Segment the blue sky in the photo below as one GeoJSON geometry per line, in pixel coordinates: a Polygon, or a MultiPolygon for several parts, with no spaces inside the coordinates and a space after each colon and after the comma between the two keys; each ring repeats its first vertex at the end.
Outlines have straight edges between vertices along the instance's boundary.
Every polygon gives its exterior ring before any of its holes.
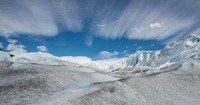
{"type": "Polygon", "coordinates": [[[48,52],[57,56],[87,56],[96,59],[103,59],[115,57],[122,57],[132,53],[138,50],[156,50],[161,49],[169,42],[190,34],[196,34],[200,33],[200,6],[200,0],[86,0],[20,0],[0,0],[0,46],[5,50],[10,51],[10,53],[18,54],[24,52],[30,52],[41,51],[48,52]]]}
{"type": "MultiPolygon", "coordinates": [[[[10,37],[10,39],[14,39],[18,41],[19,42],[15,45],[23,45],[27,47],[23,49],[25,49],[29,52],[34,52],[38,51],[37,46],[46,46],[48,49],[47,53],[48,52],[53,54],[57,56],[86,56],[90,57],[94,59],[101,59],[101,57],[99,57],[99,53],[103,51],[107,51],[111,53],[112,53],[116,51],[120,53],[115,56],[120,57],[126,56],[133,53],[137,50],[158,50],[164,47],[164,43],[160,42],[161,41],[147,40],[130,40],[125,38],[115,39],[114,39],[94,38],[94,43],[90,46],[86,45],[84,39],[85,41],[85,36],[80,34],[82,33],[76,33],[64,32],[59,35],[53,37],[35,36],[19,35],[21,36],[10,37]]],[[[3,44],[3,46],[8,46],[9,43],[6,38],[2,37],[0,37],[0,39],[3,44]]],[[[4,47],[4,50],[6,50],[6,47],[4,47]]]]}

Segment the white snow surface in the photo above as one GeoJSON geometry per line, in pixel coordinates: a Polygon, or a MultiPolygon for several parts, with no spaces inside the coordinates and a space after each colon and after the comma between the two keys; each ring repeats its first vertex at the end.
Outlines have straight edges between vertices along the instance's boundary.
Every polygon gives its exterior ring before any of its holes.
{"type": "Polygon", "coordinates": [[[11,58],[9,54],[2,51],[0,51],[0,61],[11,60],[11,58]]]}
{"type": "Polygon", "coordinates": [[[85,66],[80,66],[72,65],[71,63],[63,65],[49,65],[33,63],[24,63],[20,62],[10,63],[5,61],[0,63],[0,101],[1,105],[69,105],[136,105],[140,104],[145,105],[190,105],[200,105],[200,90],[199,92],[200,84],[200,63],[192,60],[188,60],[182,64],[178,67],[171,71],[164,70],[168,68],[159,69],[139,68],[129,68],[119,69],[114,72],[100,72],[96,69],[85,66]]]}
{"type": "Polygon", "coordinates": [[[80,64],[84,65],[88,64],[92,62],[91,58],[83,56],[63,56],[65,57],[60,57],[61,60],[66,61],[67,61],[80,64]]]}
{"type": "Polygon", "coordinates": [[[127,59],[126,57],[123,58],[114,58],[103,60],[98,60],[94,61],[95,65],[98,67],[96,68],[107,70],[112,70],[121,68],[121,69],[126,67],[121,63],[127,59]]]}
{"type": "Polygon", "coordinates": [[[87,66],[93,68],[98,69],[102,71],[110,71],[114,69],[121,68],[122,68],[125,66],[120,63],[124,61],[128,58],[114,58],[103,60],[97,60],[95,61],[91,60],[91,58],[83,56],[67,56],[59,57],[52,55],[48,53],[40,52],[32,52],[30,53],[25,53],[18,55],[14,57],[13,56],[14,62],[29,63],[45,64],[48,65],[60,65],[69,64],[69,62],[76,64],[78,66],[87,66]]]}
{"type": "Polygon", "coordinates": [[[14,57],[13,58],[15,62],[27,63],[31,63],[46,64],[53,65],[57,65],[61,63],[62,63],[62,61],[56,57],[48,53],[38,52],[33,52],[31,53],[25,53],[18,55],[14,57]]]}

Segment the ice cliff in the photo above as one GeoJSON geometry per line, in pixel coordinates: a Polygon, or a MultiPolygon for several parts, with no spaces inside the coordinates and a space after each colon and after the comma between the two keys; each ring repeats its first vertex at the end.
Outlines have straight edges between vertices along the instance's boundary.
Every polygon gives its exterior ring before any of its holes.
{"type": "Polygon", "coordinates": [[[137,51],[133,54],[125,61],[123,63],[124,65],[133,67],[138,66],[145,66],[149,67],[154,68],[160,67],[164,65],[176,64],[177,65],[181,64],[188,59],[199,60],[200,60],[200,35],[191,35],[179,40],[173,42],[167,45],[164,49],[157,51],[137,51]]]}

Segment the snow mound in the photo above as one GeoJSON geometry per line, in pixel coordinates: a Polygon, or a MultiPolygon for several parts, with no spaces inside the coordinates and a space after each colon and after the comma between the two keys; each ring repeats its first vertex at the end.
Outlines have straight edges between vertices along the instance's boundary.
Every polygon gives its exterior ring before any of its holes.
{"type": "Polygon", "coordinates": [[[118,69],[126,67],[122,64],[127,58],[123,57],[125,58],[115,58],[103,60],[100,60],[94,61],[94,63],[96,66],[98,68],[102,70],[102,69],[106,70],[111,71],[115,69],[118,69]]]}
{"type": "Polygon", "coordinates": [[[28,63],[34,63],[43,64],[54,65],[58,65],[63,63],[63,61],[62,61],[56,57],[48,53],[38,52],[35,52],[31,53],[24,53],[14,57],[13,58],[15,62],[28,63]]]}
{"type": "Polygon", "coordinates": [[[1,51],[0,52],[0,61],[10,61],[11,59],[10,55],[8,53],[1,51]]]}
{"type": "Polygon", "coordinates": [[[91,58],[83,56],[63,56],[65,57],[60,57],[61,60],[66,61],[67,61],[80,64],[84,65],[92,62],[91,58]]]}
{"type": "Polygon", "coordinates": [[[75,65],[81,67],[83,66],[92,68],[97,69],[102,71],[106,71],[108,72],[114,69],[119,68],[123,68],[124,65],[121,64],[123,60],[124,62],[126,58],[115,58],[103,60],[99,60],[93,61],[91,58],[83,56],[74,56],[76,57],[71,56],[67,56],[59,57],[52,55],[48,53],[38,52],[34,52],[30,53],[25,53],[18,55],[14,57],[13,56],[14,62],[25,63],[35,63],[39,64],[54,65],[62,65],[69,64],[69,62],[70,62],[75,65]]]}

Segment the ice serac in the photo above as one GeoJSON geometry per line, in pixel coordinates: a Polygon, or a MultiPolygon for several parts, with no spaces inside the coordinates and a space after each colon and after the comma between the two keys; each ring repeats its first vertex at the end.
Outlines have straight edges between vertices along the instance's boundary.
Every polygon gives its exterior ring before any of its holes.
{"type": "Polygon", "coordinates": [[[131,67],[140,66],[145,66],[153,68],[157,68],[166,66],[171,65],[177,65],[177,66],[181,64],[188,59],[196,60],[200,60],[200,35],[191,35],[179,40],[173,42],[167,45],[164,49],[157,51],[137,51],[133,54],[126,60],[124,64],[127,66],[133,66],[131,67]]]}
{"type": "Polygon", "coordinates": [[[157,60],[160,53],[160,51],[137,51],[137,52],[133,54],[125,61],[127,63],[124,63],[128,66],[149,66],[147,67],[151,66],[151,62],[154,60],[157,60]]]}

